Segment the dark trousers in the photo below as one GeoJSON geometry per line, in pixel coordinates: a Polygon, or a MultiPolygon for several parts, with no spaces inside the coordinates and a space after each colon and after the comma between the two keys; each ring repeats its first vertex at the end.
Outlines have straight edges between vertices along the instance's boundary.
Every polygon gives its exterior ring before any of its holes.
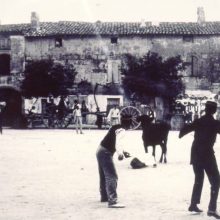
{"type": "Polygon", "coordinates": [[[216,211],[218,194],[219,190],[220,182],[219,172],[215,158],[214,159],[205,165],[199,165],[193,164],[193,170],[195,175],[195,179],[193,188],[191,200],[191,204],[199,204],[200,202],[203,185],[204,179],[204,173],[206,173],[210,183],[211,187],[210,199],[209,206],[209,210],[216,211]]]}
{"type": "Polygon", "coordinates": [[[113,161],[113,157],[111,153],[106,149],[104,147],[100,146],[97,151],[96,154],[97,159],[98,163],[99,174],[100,180],[100,190],[101,198],[104,199],[108,199],[108,203],[111,204],[115,204],[117,201],[117,191],[116,193],[117,188],[117,184],[118,178],[117,174],[113,161]]]}

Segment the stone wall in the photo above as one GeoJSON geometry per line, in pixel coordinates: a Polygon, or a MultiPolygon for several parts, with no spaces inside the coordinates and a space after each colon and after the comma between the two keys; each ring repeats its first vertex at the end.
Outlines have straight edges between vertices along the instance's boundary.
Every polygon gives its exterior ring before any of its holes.
{"type": "Polygon", "coordinates": [[[82,79],[86,79],[94,84],[97,82],[102,83],[111,82],[112,79],[120,82],[120,77],[121,59],[123,54],[129,53],[137,56],[141,56],[145,54],[149,51],[156,52],[165,58],[173,56],[180,55],[187,65],[186,72],[182,73],[185,78],[186,89],[209,89],[212,83],[220,82],[220,37],[216,36],[190,37],[183,38],[183,36],[148,36],[144,37],[130,36],[128,37],[118,37],[118,44],[112,44],[110,37],[95,38],[93,37],[83,37],[79,38],[75,37],[62,37],[62,47],[55,47],[55,38],[26,38],[25,51],[27,58],[35,59],[39,59],[51,57],[61,62],[65,62],[67,60],[75,66],[79,74],[77,75],[76,82],[78,82],[82,79]],[[116,75],[111,75],[116,72],[116,75]]]}

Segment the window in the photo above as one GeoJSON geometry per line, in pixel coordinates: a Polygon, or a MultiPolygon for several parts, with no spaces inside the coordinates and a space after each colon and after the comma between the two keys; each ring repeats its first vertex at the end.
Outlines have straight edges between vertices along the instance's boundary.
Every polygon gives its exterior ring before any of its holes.
{"type": "Polygon", "coordinates": [[[120,81],[119,65],[117,60],[108,60],[107,67],[108,65],[107,74],[107,79],[108,83],[119,83],[120,81]]]}
{"type": "Polygon", "coordinates": [[[191,58],[191,76],[198,76],[198,68],[199,70],[198,63],[198,57],[194,55],[192,55],[191,58]]]}
{"type": "Polygon", "coordinates": [[[1,38],[3,39],[0,39],[0,49],[2,50],[6,49],[10,49],[10,40],[5,38],[1,38]]]}
{"type": "Polygon", "coordinates": [[[62,38],[55,38],[55,47],[62,47],[62,38]]]}
{"type": "Polygon", "coordinates": [[[114,36],[115,37],[111,37],[111,43],[113,44],[117,44],[118,42],[118,37],[114,36]]]}
{"type": "Polygon", "coordinates": [[[194,39],[192,35],[186,35],[188,36],[183,36],[183,42],[194,42],[194,39]]]}
{"type": "MultiPolygon", "coordinates": [[[[187,76],[196,77],[198,77],[200,73],[199,72],[199,67],[201,64],[201,60],[199,60],[198,55],[195,53],[188,53],[186,57],[186,62],[184,62],[184,63],[188,70],[187,72],[188,72],[187,76]]],[[[201,70],[200,71],[201,73],[201,70]]]]}

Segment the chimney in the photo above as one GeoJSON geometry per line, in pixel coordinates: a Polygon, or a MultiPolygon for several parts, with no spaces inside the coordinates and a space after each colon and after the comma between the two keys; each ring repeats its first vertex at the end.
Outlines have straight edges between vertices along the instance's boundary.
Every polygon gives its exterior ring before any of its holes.
{"type": "Polygon", "coordinates": [[[36,12],[32,12],[31,15],[31,29],[35,30],[39,30],[40,28],[39,16],[38,15],[36,12]]]}
{"type": "Polygon", "coordinates": [[[146,27],[146,24],[144,19],[141,19],[140,27],[146,27]]]}
{"type": "Polygon", "coordinates": [[[160,24],[160,22],[156,20],[154,20],[153,22],[152,20],[152,25],[155,26],[157,26],[157,28],[160,24]]]}
{"type": "Polygon", "coordinates": [[[197,21],[200,25],[201,24],[205,22],[205,15],[204,8],[202,7],[198,7],[197,10],[197,21]]]}

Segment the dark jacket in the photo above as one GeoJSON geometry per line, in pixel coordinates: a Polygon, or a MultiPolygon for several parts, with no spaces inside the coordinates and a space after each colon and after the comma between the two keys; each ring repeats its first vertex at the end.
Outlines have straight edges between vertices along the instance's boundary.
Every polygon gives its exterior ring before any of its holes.
{"type": "Polygon", "coordinates": [[[198,119],[197,119],[190,124],[189,125],[185,125],[180,131],[179,137],[181,138],[183,136],[189,133],[190,132],[194,131],[194,140],[192,144],[191,153],[191,158],[190,163],[193,164],[200,165],[204,165],[210,161],[210,160],[215,159],[213,147],[216,140],[217,133],[220,133],[220,121],[214,119],[212,115],[205,115],[198,119]]]}

